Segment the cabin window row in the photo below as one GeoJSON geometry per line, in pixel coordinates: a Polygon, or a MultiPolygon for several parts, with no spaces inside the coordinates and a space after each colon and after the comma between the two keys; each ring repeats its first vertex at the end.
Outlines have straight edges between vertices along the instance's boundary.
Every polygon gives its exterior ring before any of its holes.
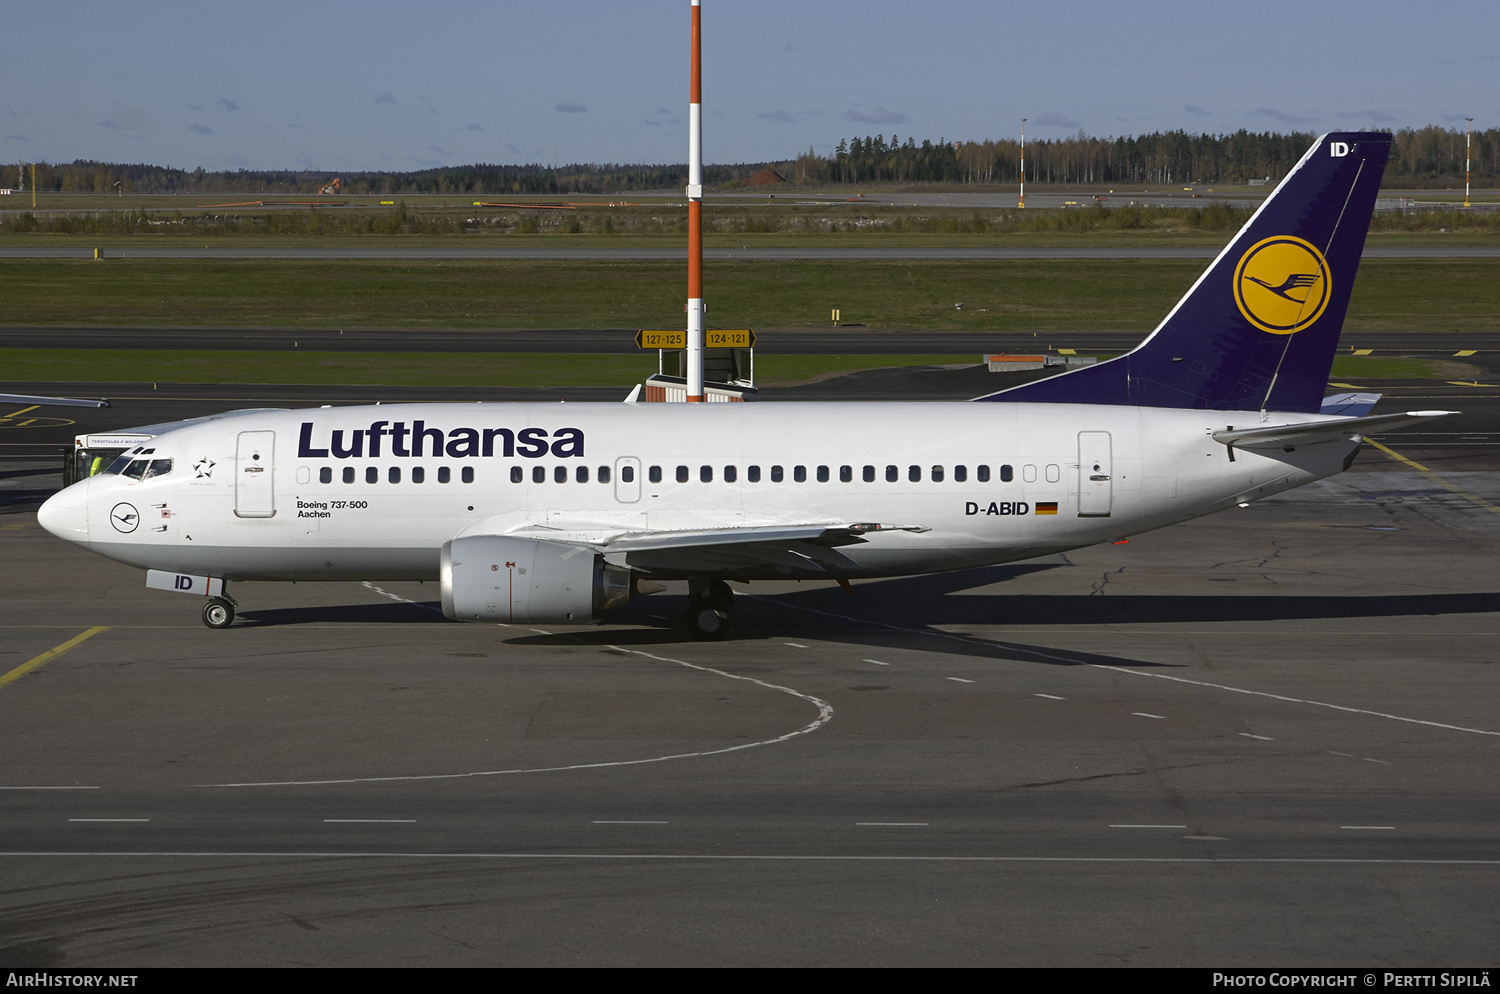
{"type": "MultiPolygon", "coordinates": [[[[942,465],[923,466],[887,464],[882,468],[866,463],[857,473],[862,482],[873,483],[880,479],[888,483],[944,482],[950,478],[950,469],[942,465]]],[[[557,483],[598,481],[601,485],[612,482],[612,468],[604,464],[597,467],[556,465],[550,469],[537,465],[531,467],[530,480],[533,484],[557,483]]],[[[852,465],[812,467],[793,465],[790,474],[791,482],[806,483],[810,476],[819,483],[832,483],[835,473],[839,482],[854,483],[856,472],[852,465]]],[[[750,465],[744,469],[746,483],[759,483],[766,479],[773,483],[785,482],[788,474],[782,465],[771,465],[764,477],[761,465],[750,465]]],[[[727,483],[739,482],[739,467],[725,464],[718,472],[718,478],[727,483]]],[[[709,465],[698,466],[696,477],[700,483],[713,483],[716,477],[716,467],[709,465]]],[[[674,479],[679,483],[690,483],[695,475],[688,465],[675,466],[674,479]]],[[[956,483],[969,482],[968,465],[951,466],[951,480],[956,483]]],[[[525,483],[528,475],[524,467],[514,464],[509,471],[510,481],[515,484],[525,483]]],[[[655,485],[664,481],[664,467],[654,465],[647,468],[647,480],[655,485]]],[[[386,469],[385,482],[399,485],[403,479],[402,467],[391,466],[386,469]]],[[[975,482],[988,483],[992,478],[990,465],[974,466],[975,482]]],[[[344,466],[341,473],[342,483],[355,484],[360,474],[354,466],[344,466]]],[[[381,483],[380,467],[365,467],[363,477],[366,484],[381,483]]],[[[1015,479],[1015,469],[1007,463],[998,468],[998,481],[1008,483],[1015,479]]],[[[421,466],[410,467],[409,480],[414,484],[426,483],[426,469],[421,466]]],[[[619,469],[621,483],[635,483],[635,468],[626,464],[619,469]]],[[[451,483],[451,468],[442,465],[434,471],[438,484],[451,483]]],[[[1039,475],[1037,466],[1029,464],[1021,468],[1024,482],[1035,482],[1039,475]]],[[[1054,463],[1045,467],[1046,482],[1055,483],[1060,479],[1060,467],[1054,463]]],[[[472,465],[460,468],[461,483],[473,483],[476,475],[472,465]]],[[[324,466],[319,469],[319,481],[324,484],[333,483],[333,467],[324,466]]]]}
{"type": "MultiPolygon", "coordinates": [[[[929,481],[942,483],[949,478],[949,468],[942,465],[923,466],[914,464],[905,466],[890,464],[880,467],[866,464],[857,471],[861,482],[873,483],[880,479],[888,483],[929,481]]],[[[803,465],[793,465],[789,475],[792,482],[805,484],[810,478],[820,483],[831,483],[836,476],[838,482],[847,483],[855,482],[856,470],[853,465],[808,467],[803,465]]],[[[773,483],[785,482],[788,478],[787,467],[772,464],[764,475],[761,465],[748,465],[744,474],[747,483],[759,483],[766,479],[773,483]]],[[[712,483],[715,479],[715,466],[703,465],[698,467],[696,475],[697,482],[712,483]]],[[[739,467],[732,465],[722,466],[720,479],[724,482],[734,483],[739,481],[739,467]]],[[[951,468],[951,481],[961,483],[969,481],[969,466],[956,465],[951,468]]],[[[680,465],[675,468],[675,481],[688,484],[695,476],[690,466],[680,465]]],[[[980,483],[991,482],[991,467],[987,465],[974,466],[974,479],[980,483]]],[[[661,483],[664,475],[662,466],[650,466],[646,472],[650,483],[661,483]]],[[[1002,465],[999,471],[1000,481],[1009,482],[1013,479],[1012,466],[1002,465]]]]}
{"type": "MultiPolygon", "coordinates": [[[[398,466],[391,466],[386,469],[385,482],[392,484],[400,484],[404,478],[402,468],[398,466]]],[[[377,484],[381,482],[381,472],[379,467],[371,466],[364,469],[363,479],[366,484],[377,484]]],[[[359,477],[358,469],[352,466],[343,466],[341,474],[342,483],[353,484],[357,482],[359,477]]],[[[422,484],[426,482],[426,469],[420,465],[410,468],[409,477],[412,484],[422,484]]],[[[451,467],[441,466],[436,469],[436,481],[440,484],[449,484],[452,480],[451,467]]],[[[324,466],[319,469],[319,483],[328,484],[333,482],[334,472],[332,467],[324,466]]],[[[462,483],[473,483],[475,478],[474,467],[465,465],[460,471],[459,477],[462,483]]]]}

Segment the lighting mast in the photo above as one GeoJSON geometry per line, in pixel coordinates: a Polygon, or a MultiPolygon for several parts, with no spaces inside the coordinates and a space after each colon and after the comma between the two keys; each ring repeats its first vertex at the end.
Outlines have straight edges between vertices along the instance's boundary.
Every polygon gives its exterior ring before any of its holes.
{"type": "Polygon", "coordinates": [[[1473,118],[1469,116],[1466,120],[1466,171],[1465,194],[1464,207],[1470,207],[1470,154],[1472,123],[1473,118]]]}
{"type": "Polygon", "coordinates": [[[686,191],[688,199],[688,289],[686,343],[686,402],[699,403],[704,401],[703,365],[705,330],[702,279],[703,246],[702,241],[702,198],[703,194],[701,76],[701,0],[691,0],[691,47],[688,184],[686,191]]]}
{"type": "Polygon", "coordinates": [[[1021,144],[1020,167],[1021,173],[1019,207],[1024,209],[1024,185],[1025,169],[1024,165],[1025,157],[1025,133],[1024,128],[1025,124],[1028,119],[1023,117],[1021,120],[1022,125],[1021,134],[1021,144]]]}

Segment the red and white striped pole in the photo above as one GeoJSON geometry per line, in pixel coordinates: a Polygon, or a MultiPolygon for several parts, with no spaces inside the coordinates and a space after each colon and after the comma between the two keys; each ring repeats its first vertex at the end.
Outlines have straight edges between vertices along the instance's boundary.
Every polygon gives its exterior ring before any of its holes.
{"type": "Polygon", "coordinates": [[[1466,169],[1465,198],[1464,205],[1466,208],[1471,206],[1470,201],[1470,154],[1472,123],[1473,118],[1466,118],[1466,169]]]}
{"type": "Polygon", "coordinates": [[[1020,186],[1019,207],[1024,208],[1025,148],[1025,135],[1024,128],[1027,118],[1021,118],[1021,141],[1020,168],[1020,186]]]}
{"type": "Polygon", "coordinates": [[[688,287],[686,345],[686,401],[690,403],[704,402],[703,357],[705,331],[702,277],[702,200],[703,190],[701,80],[701,0],[691,0],[691,61],[689,127],[689,174],[687,187],[689,232],[688,287]]]}

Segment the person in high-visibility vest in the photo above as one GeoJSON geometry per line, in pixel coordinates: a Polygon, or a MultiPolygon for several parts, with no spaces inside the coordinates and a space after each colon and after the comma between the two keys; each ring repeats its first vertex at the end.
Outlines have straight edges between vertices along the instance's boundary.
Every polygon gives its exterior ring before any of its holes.
{"type": "Polygon", "coordinates": [[[89,476],[97,475],[102,469],[104,465],[104,456],[95,456],[91,463],[89,476]]]}

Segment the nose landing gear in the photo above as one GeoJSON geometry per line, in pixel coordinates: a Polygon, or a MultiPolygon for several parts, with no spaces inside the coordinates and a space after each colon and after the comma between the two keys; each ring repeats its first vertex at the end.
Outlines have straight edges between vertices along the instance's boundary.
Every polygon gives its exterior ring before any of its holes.
{"type": "Polygon", "coordinates": [[[202,610],[202,619],[205,625],[212,629],[221,629],[229,627],[233,621],[235,613],[236,602],[226,594],[221,596],[209,598],[202,610]]]}

